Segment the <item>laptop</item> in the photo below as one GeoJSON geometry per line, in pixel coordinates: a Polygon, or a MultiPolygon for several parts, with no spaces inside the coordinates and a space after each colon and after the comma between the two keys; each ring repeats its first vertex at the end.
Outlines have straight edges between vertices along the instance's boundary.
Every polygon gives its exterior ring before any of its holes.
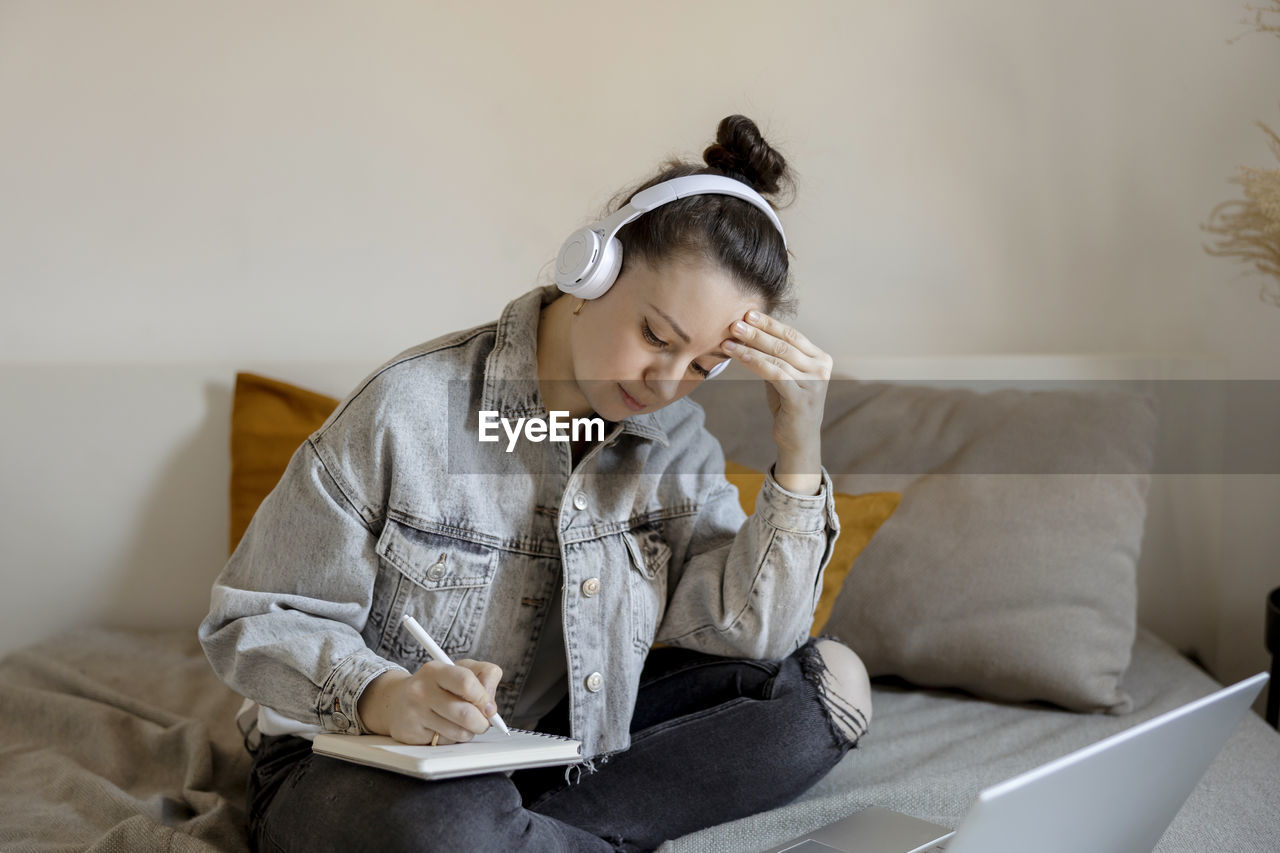
{"type": "Polygon", "coordinates": [[[970,853],[1081,853],[1130,853],[1153,850],[1176,815],[1261,690],[1269,676],[1263,672],[982,791],[956,831],[880,807],[868,808],[771,849],[767,853],[970,853]]]}

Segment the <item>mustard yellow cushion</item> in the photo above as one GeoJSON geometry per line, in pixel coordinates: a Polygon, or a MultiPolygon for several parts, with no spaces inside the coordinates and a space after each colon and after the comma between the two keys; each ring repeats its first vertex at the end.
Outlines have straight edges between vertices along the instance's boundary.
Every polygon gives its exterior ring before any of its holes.
{"type": "MultiPolygon", "coordinates": [[[[823,587],[810,632],[811,636],[818,636],[829,617],[835,600],[858,555],[881,525],[893,514],[901,499],[900,492],[876,492],[854,495],[837,492],[833,497],[841,528],[832,557],[824,572],[823,587]]],[[[726,477],[738,490],[740,502],[744,511],[749,515],[753,513],[757,496],[765,480],[766,474],[729,460],[726,464],[726,477]]]]}
{"type": "Polygon", "coordinates": [[[278,482],[296,449],[321,425],[338,404],[339,400],[287,383],[251,373],[240,372],[236,374],[231,421],[230,529],[229,552],[233,552],[259,505],[278,482]]]}

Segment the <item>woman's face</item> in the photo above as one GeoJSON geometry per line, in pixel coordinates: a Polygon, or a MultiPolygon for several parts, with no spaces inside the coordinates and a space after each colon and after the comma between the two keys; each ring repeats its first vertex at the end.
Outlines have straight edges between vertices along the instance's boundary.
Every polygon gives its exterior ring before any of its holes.
{"type": "Polygon", "coordinates": [[[721,345],[731,337],[730,325],[751,310],[764,311],[761,299],[743,294],[727,274],[709,262],[673,261],[656,270],[638,259],[631,261],[605,295],[586,303],[575,318],[570,339],[574,375],[582,392],[596,413],[610,422],[659,409],[690,393],[705,377],[705,373],[728,358],[721,345]]]}

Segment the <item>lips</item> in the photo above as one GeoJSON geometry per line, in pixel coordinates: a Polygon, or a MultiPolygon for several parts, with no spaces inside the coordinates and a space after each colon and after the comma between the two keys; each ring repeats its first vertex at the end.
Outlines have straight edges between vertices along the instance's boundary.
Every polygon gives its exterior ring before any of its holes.
{"type": "Polygon", "coordinates": [[[626,392],[620,384],[619,387],[623,400],[632,411],[640,411],[647,407],[646,405],[638,401],[626,392]]]}

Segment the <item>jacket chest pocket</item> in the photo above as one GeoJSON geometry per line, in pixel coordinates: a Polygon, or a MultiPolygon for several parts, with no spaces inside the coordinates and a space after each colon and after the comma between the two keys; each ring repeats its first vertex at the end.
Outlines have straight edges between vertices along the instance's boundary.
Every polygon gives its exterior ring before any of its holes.
{"type": "Polygon", "coordinates": [[[671,551],[656,528],[641,528],[623,533],[623,539],[629,553],[631,568],[628,585],[633,639],[636,650],[645,655],[652,646],[658,625],[665,611],[667,574],[671,551]]]}
{"type": "Polygon", "coordinates": [[[381,647],[395,660],[423,663],[430,657],[402,625],[403,615],[413,615],[451,658],[470,649],[488,602],[497,566],[498,550],[461,538],[422,530],[388,519],[375,550],[390,572],[385,593],[375,604],[375,609],[382,611],[381,647]]]}

